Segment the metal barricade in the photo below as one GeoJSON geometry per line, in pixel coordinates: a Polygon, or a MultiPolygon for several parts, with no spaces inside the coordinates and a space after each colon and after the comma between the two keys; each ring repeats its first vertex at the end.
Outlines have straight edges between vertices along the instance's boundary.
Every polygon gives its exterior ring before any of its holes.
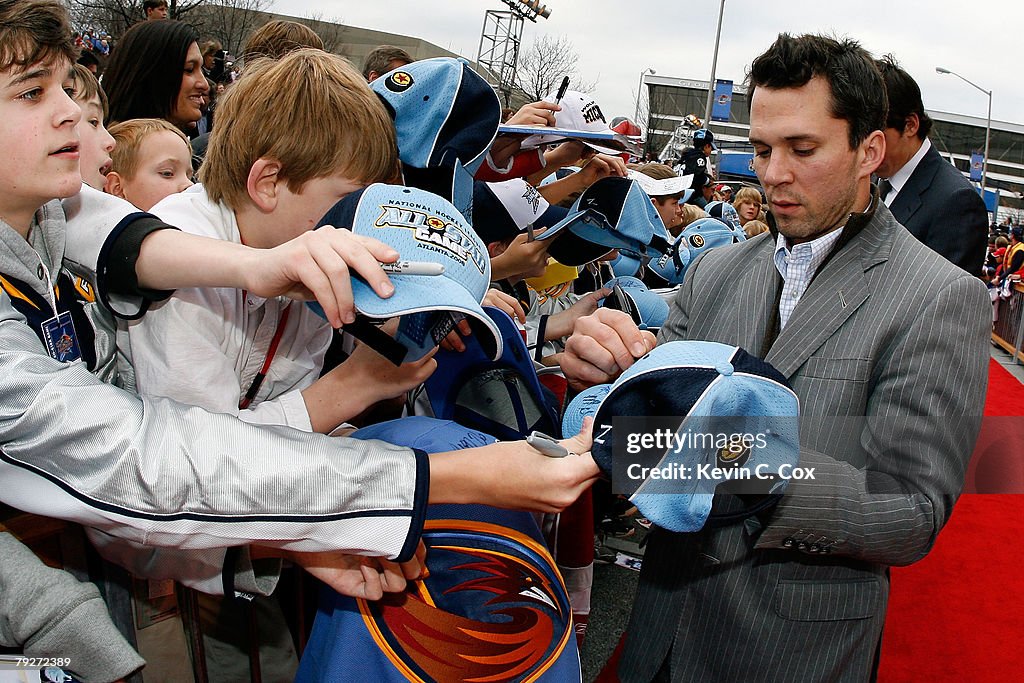
{"type": "Polygon", "coordinates": [[[1013,285],[1008,299],[999,298],[995,303],[995,320],[992,333],[992,341],[1010,353],[1015,364],[1023,360],[1022,349],[1024,342],[1024,290],[1024,284],[1018,282],[1013,285]]]}

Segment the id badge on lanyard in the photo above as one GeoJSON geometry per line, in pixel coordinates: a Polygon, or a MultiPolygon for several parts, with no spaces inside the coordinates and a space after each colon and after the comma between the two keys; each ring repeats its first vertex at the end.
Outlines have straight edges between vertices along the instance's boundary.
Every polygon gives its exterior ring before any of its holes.
{"type": "Polygon", "coordinates": [[[65,311],[41,323],[43,339],[49,355],[60,362],[72,362],[81,360],[81,353],[71,314],[65,311]]]}

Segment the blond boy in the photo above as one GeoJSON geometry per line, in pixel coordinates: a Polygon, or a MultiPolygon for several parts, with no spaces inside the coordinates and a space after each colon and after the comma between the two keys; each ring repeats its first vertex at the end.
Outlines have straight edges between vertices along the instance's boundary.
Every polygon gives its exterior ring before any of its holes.
{"type": "Polygon", "coordinates": [[[193,184],[192,154],[189,141],[179,129],[162,119],[134,119],[113,125],[110,132],[116,145],[111,156],[112,161],[102,189],[108,193],[125,199],[142,211],[148,211],[156,204],[169,195],[184,191],[193,184]]]}
{"type": "MultiPolygon", "coordinates": [[[[346,61],[322,51],[305,48],[274,62],[255,63],[224,98],[219,112],[224,125],[213,133],[201,174],[203,185],[166,199],[151,210],[160,219],[196,234],[271,249],[313,228],[326,211],[345,195],[370,183],[392,178],[397,165],[393,125],[380,102],[346,61]]],[[[435,367],[431,358],[396,369],[370,351],[359,351],[348,361],[317,380],[332,333],[330,326],[305,306],[274,298],[264,299],[235,289],[183,288],[128,328],[128,347],[140,394],[170,397],[257,423],[286,425],[306,431],[328,432],[377,401],[399,395],[423,381],[435,367]]]]}

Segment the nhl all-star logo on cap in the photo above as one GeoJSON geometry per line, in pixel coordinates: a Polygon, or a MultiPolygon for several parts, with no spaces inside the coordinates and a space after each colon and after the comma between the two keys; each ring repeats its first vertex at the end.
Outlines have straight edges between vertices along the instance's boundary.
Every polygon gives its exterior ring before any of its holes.
{"type": "MultiPolygon", "coordinates": [[[[451,203],[441,197],[419,189],[378,183],[349,195],[335,205],[320,221],[320,225],[351,229],[353,233],[379,240],[398,251],[400,261],[436,263],[443,267],[443,272],[435,275],[389,274],[396,291],[390,298],[380,298],[364,280],[353,277],[352,284],[355,307],[359,313],[371,319],[382,320],[402,316],[396,341],[405,349],[398,361],[411,362],[427,355],[464,318],[468,320],[488,356],[496,359],[502,352],[501,334],[489,316],[484,313],[481,303],[490,283],[490,261],[484,244],[451,203]]],[[[363,340],[380,351],[378,343],[387,341],[378,337],[363,340]]],[[[360,331],[345,329],[361,339],[360,331]]]]}
{"type": "MultiPolygon", "coordinates": [[[[799,399],[777,369],[737,347],[712,342],[676,341],[662,344],[634,364],[596,401],[587,404],[595,416],[593,456],[603,471],[611,475],[614,490],[626,494],[646,517],[667,530],[685,532],[701,529],[709,518],[722,520],[741,518],[774,504],[787,482],[774,474],[799,463],[799,399]],[[616,431],[626,429],[620,418],[663,418],[671,423],[676,446],[648,449],[643,466],[637,453],[620,447],[626,432],[616,437],[616,431]],[[740,509],[712,516],[713,498],[728,479],[714,477],[713,467],[763,472],[767,478],[754,482],[740,509]]],[[[643,422],[630,421],[630,429],[643,422]]]]}

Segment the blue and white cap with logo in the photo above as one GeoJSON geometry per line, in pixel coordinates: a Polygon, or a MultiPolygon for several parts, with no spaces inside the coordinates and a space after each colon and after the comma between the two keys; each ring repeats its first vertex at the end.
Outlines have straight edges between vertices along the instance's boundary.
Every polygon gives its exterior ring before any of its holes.
{"type": "Polygon", "coordinates": [[[661,344],[620,375],[596,411],[592,454],[601,469],[611,474],[614,489],[627,495],[644,515],[665,529],[680,532],[700,530],[709,518],[716,489],[731,477],[717,474],[726,470],[761,471],[767,478],[750,483],[742,512],[728,512],[728,519],[741,518],[774,504],[785,487],[787,480],[776,475],[783,465],[794,466],[799,462],[799,401],[783,375],[770,365],[739,348],[714,342],[678,341],[661,344]],[[675,428],[673,445],[648,449],[641,455],[614,447],[625,435],[616,436],[614,417],[670,417],[675,428]]]}
{"type": "Polygon", "coordinates": [[[681,233],[667,252],[656,258],[652,258],[647,264],[647,270],[664,281],[671,287],[682,283],[691,259],[690,252],[681,233]]]}
{"type": "Polygon", "coordinates": [[[470,220],[473,188],[472,177],[483,162],[496,136],[501,114],[500,103],[493,89],[466,62],[453,58],[442,57],[416,61],[389,72],[370,84],[394,117],[399,154],[406,183],[438,194],[448,199],[470,220]]]}
{"type": "Polygon", "coordinates": [[[729,245],[740,240],[736,232],[723,222],[713,218],[705,217],[687,225],[674,242],[668,253],[648,262],[648,269],[671,285],[676,285],[682,283],[687,268],[700,254],[712,248],[729,245]]]}
{"type": "Polygon", "coordinates": [[[607,177],[595,182],[582,193],[564,219],[535,236],[538,240],[554,238],[548,253],[561,263],[568,265],[583,265],[596,259],[613,249],[623,249],[639,254],[662,253],[669,247],[670,237],[650,198],[635,181],[620,177],[607,177]]]}
{"type": "MultiPolygon", "coordinates": [[[[373,184],[344,198],[321,219],[320,224],[352,229],[353,233],[377,239],[396,250],[401,261],[438,263],[443,267],[443,274],[433,275],[389,274],[396,291],[390,298],[380,298],[367,283],[357,277],[352,280],[355,308],[365,317],[380,320],[402,316],[396,341],[406,348],[404,358],[391,358],[400,362],[416,361],[437,346],[462,318],[469,320],[480,343],[491,358],[498,358],[502,353],[501,333],[480,305],[490,283],[490,261],[485,246],[459,212],[445,199],[416,188],[381,184],[373,184]]],[[[372,346],[381,350],[375,340],[363,339],[372,346]]],[[[346,327],[359,339],[361,334],[346,327]]]]}

